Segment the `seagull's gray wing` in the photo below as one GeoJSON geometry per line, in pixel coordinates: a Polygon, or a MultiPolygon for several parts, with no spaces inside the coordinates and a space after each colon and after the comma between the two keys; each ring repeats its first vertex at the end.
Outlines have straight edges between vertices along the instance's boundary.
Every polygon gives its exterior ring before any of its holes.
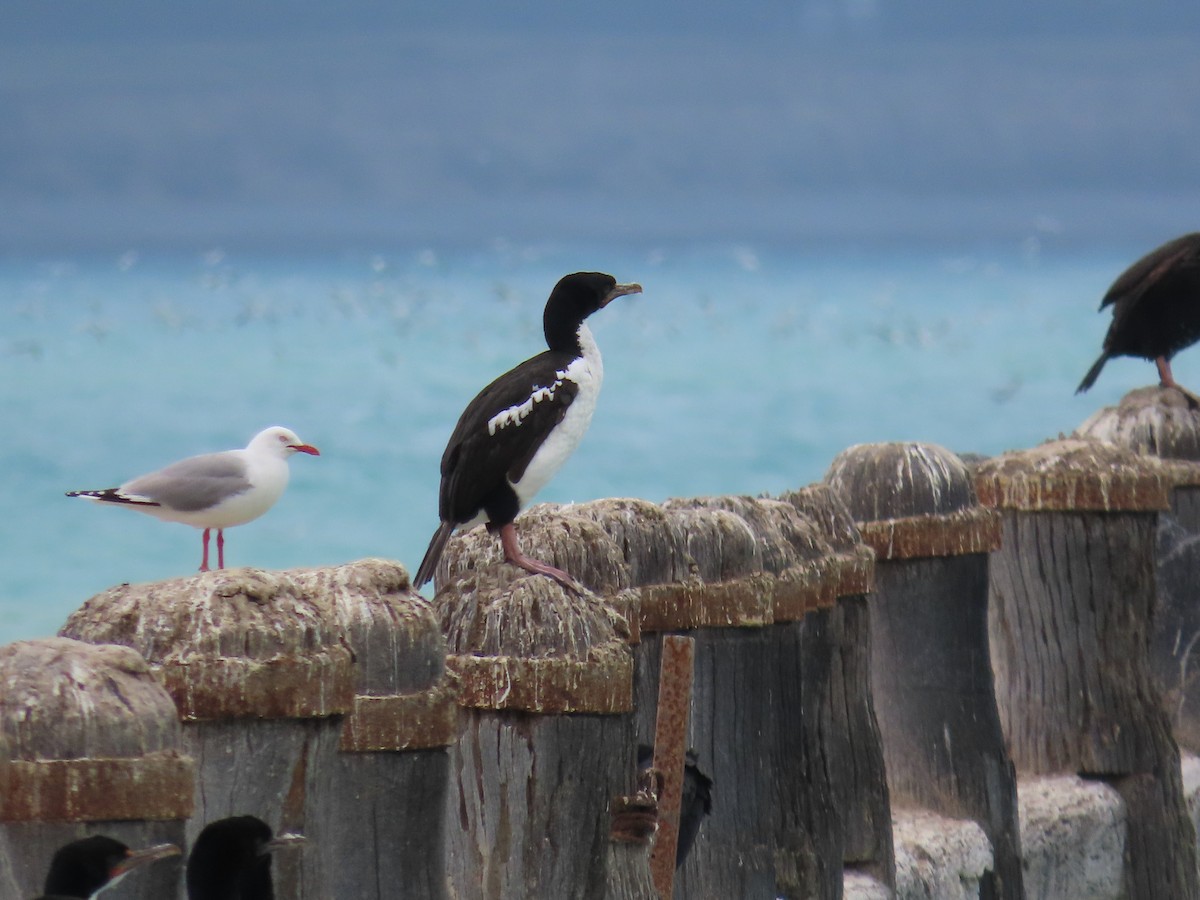
{"type": "Polygon", "coordinates": [[[120,493],[144,497],[170,509],[182,512],[199,512],[210,508],[251,488],[252,484],[247,478],[245,460],[235,452],[224,452],[191,457],[170,465],[159,471],[138,477],[121,486],[120,493]]]}

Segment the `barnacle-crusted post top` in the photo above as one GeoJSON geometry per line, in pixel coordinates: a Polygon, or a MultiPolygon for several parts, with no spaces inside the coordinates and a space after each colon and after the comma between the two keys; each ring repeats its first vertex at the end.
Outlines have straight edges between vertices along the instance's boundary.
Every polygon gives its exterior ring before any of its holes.
{"type": "Polygon", "coordinates": [[[1084,439],[1097,440],[1122,446],[1140,454],[1166,459],[1200,461],[1200,411],[1192,406],[1184,395],[1178,390],[1155,386],[1136,389],[1125,395],[1116,406],[1103,407],[1081,423],[1074,436],[1084,439]]]}
{"type": "Polygon", "coordinates": [[[97,646],[59,637],[33,641],[21,641],[0,647],[0,743],[10,760],[0,768],[0,821],[71,821],[182,819],[191,814],[193,766],[191,759],[181,754],[181,729],[171,697],[154,679],[143,657],[126,646],[97,646]]]}
{"type": "Polygon", "coordinates": [[[327,615],[337,623],[355,657],[355,703],[343,726],[340,749],[347,752],[373,752],[444,747],[453,741],[457,728],[457,710],[445,668],[446,642],[431,603],[413,590],[406,568],[397,562],[381,559],[365,559],[337,566],[292,571],[293,581],[305,594],[327,609],[327,615]]]}
{"type": "Polygon", "coordinates": [[[508,566],[482,567],[438,592],[436,602],[449,649],[448,664],[459,680],[459,703],[468,707],[517,710],[540,713],[584,712],[623,713],[632,708],[632,656],[628,643],[628,627],[624,618],[595,596],[582,596],[543,576],[525,575],[513,578],[508,566]]]}
{"type": "Polygon", "coordinates": [[[244,718],[314,718],[347,712],[353,697],[352,655],[329,611],[299,589],[287,572],[275,573],[241,567],[151,584],[117,586],[92,598],[70,617],[60,634],[94,643],[118,643],[138,649],[175,701],[182,720],[244,718]]]}
{"type": "Polygon", "coordinates": [[[880,559],[936,557],[987,552],[999,545],[999,521],[995,514],[978,506],[970,472],[959,456],[937,445],[907,442],[854,445],[836,456],[824,480],[840,495],[862,530],[863,540],[874,549],[880,559]]]}
{"type": "Polygon", "coordinates": [[[1095,440],[1068,438],[1048,442],[1028,450],[1010,452],[980,464],[975,473],[975,485],[982,503],[993,508],[1029,511],[1154,511],[1168,509],[1170,490],[1174,482],[1169,469],[1152,458],[1141,456],[1125,448],[1095,440]]]}

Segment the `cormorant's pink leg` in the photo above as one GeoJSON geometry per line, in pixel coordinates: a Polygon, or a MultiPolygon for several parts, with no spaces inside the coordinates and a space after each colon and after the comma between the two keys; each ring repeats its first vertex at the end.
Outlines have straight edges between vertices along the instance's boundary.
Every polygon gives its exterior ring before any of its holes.
{"type": "Polygon", "coordinates": [[[1155,361],[1160,377],[1160,382],[1163,387],[1179,387],[1173,378],[1169,360],[1162,356],[1158,356],[1155,361]]]}
{"type": "Polygon", "coordinates": [[[199,571],[204,572],[209,571],[209,565],[208,561],[209,551],[209,547],[210,529],[206,528],[203,532],[202,538],[203,550],[202,562],[199,571]]]}
{"type": "Polygon", "coordinates": [[[218,567],[220,569],[224,569],[224,563],[223,552],[224,546],[223,529],[218,529],[217,532],[218,567]]]}
{"type": "Polygon", "coordinates": [[[1158,356],[1155,361],[1160,377],[1161,386],[1167,388],[1173,388],[1182,393],[1192,409],[1200,409],[1200,397],[1179,385],[1173,378],[1169,360],[1162,356],[1158,356]]]}
{"type": "Polygon", "coordinates": [[[519,547],[515,527],[511,522],[500,527],[500,536],[503,550],[506,561],[532,573],[545,575],[553,579],[569,590],[582,594],[586,590],[567,573],[551,565],[534,559],[523,554],[519,547]]]}

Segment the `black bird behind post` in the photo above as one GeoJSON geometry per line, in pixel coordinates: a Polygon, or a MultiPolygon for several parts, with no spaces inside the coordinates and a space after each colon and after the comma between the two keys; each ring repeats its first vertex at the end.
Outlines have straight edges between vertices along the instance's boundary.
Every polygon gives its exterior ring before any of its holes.
{"type": "Polygon", "coordinates": [[[271,872],[272,854],[278,850],[301,845],[305,840],[301,835],[285,834],[274,838],[272,830],[266,823],[254,816],[246,815],[226,818],[209,823],[196,838],[187,862],[186,875],[188,900],[275,900],[271,872]]]}
{"type": "Polygon", "coordinates": [[[584,320],[619,296],[642,292],[639,284],[618,284],[612,276],[600,273],[574,273],[559,280],[545,306],[543,324],[548,349],[497,378],[474,398],[460,417],[442,457],[439,508],[440,522],[414,579],[418,588],[432,579],[445,546],[454,530],[486,522],[489,531],[499,533],[506,561],[534,573],[546,575],[571,588],[578,588],[571,576],[555,567],[522,554],[513,523],[517,514],[553,476],[578,445],[591,420],[604,373],[600,353],[584,320]]]}
{"type": "Polygon", "coordinates": [[[135,869],[161,859],[180,854],[180,849],[172,844],[160,844],[140,850],[132,850],[121,841],[102,835],[95,835],[63,845],[55,854],[48,871],[43,894],[36,900],[87,900],[102,890],[111,887],[135,869]]]}
{"type": "Polygon", "coordinates": [[[1195,404],[1195,397],[1177,385],[1171,372],[1170,361],[1175,354],[1200,339],[1200,233],[1191,233],[1175,239],[1157,248],[1136,262],[1117,278],[1102,300],[1100,310],[1112,305],[1113,320],[1104,340],[1102,353],[1081,382],[1076,393],[1084,392],[1093,385],[1106,362],[1112,357],[1131,356],[1156,362],[1162,386],[1180,389],[1195,404]]]}

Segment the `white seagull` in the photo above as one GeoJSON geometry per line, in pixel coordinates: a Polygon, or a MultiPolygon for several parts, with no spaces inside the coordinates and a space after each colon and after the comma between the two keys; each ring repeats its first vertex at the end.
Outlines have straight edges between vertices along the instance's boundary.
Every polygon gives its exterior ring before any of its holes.
{"type": "Polygon", "coordinates": [[[303,443],[291,429],[274,426],[257,433],[245,448],[195,456],[174,463],[160,470],[133,479],[116,488],[67,492],[68,497],[80,497],[104,504],[124,506],[166,521],[178,522],[203,529],[203,555],[200,572],[209,571],[208,559],[210,530],[217,529],[218,568],[223,568],[224,529],[249,522],[261,516],[275,504],[286,488],[289,478],[288,458],[298,452],[319,456],[316,447],[303,443]]]}

